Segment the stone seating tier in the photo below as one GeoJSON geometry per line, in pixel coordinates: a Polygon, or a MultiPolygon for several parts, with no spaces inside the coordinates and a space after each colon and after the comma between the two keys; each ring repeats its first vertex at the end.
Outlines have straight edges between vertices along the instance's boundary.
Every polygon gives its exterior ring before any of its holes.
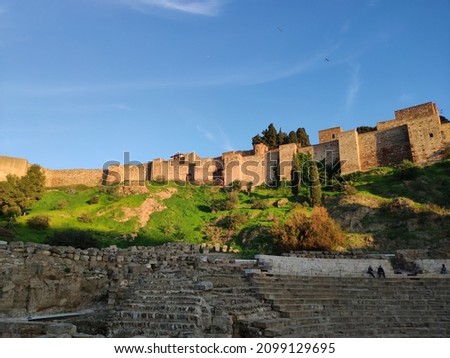
{"type": "Polygon", "coordinates": [[[250,280],[259,297],[264,297],[274,310],[280,312],[280,318],[268,320],[258,320],[248,323],[260,331],[258,335],[268,337],[414,337],[450,337],[450,280],[442,278],[416,278],[400,280],[393,278],[381,279],[349,277],[317,277],[253,274],[250,280]]]}

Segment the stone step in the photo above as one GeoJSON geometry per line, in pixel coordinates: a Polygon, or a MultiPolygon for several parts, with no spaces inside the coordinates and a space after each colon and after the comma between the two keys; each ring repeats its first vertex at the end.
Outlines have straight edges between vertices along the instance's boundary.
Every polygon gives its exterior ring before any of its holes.
{"type": "Polygon", "coordinates": [[[408,292],[361,292],[331,291],[327,292],[323,291],[288,291],[284,292],[267,290],[268,291],[257,291],[256,296],[269,300],[286,299],[290,298],[295,299],[297,298],[302,299],[311,299],[328,298],[343,299],[350,298],[366,300],[392,299],[405,300],[409,300],[417,297],[424,299],[440,300],[444,301],[448,299],[447,295],[441,294],[435,294],[431,292],[426,293],[414,291],[408,292]]]}
{"type": "Polygon", "coordinates": [[[301,320],[296,320],[296,323],[282,327],[265,329],[264,334],[267,337],[276,337],[287,336],[297,334],[302,337],[307,337],[315,335],[319,332],[326,335],[330,335],[338,333],[351,332],[349,331],[359,332],[363,330],[382,330],[387,333],[391,328],[413,328],[425,330],[436,329],[442,332],[446,331],[445,323],[441,326],[433,320],[424,318],[418,320],[414,318],[401,320],[393,319],[389,316],[384,317],[379,317],[369,321],[363,317],[354,317],[352,320],[344,321],[339,317],[339,321],[335,321],[330,317],[319,317],[315,322],[314,318],[306,318],[301,320]]]}
{"type": "Polygon", "coordinates": [[[271,300],[272,307],[277,310],[284,310],[299,307],[303,309],[316,309],[319,307],[327,307],[331,306],[336,307],[350,307],[367,309],[365,308],[373,308],[380,309],[384,307],[391,308],[408,308],[419,309],[424,307],[428,307],[431,303],[434,304],[434,308],[445,308],[445,303],[430,302],[424,299],[413,301],[409,299],[400,300],[398,299],[389,299],[389,298],[381,300],[377,299],[369,299],[365,300],[349,298],[339,300],[332,298],[328,299],[324,298],[318,299],[312,298],[314,299],[292,299],[290,300],[286,299],[282,302],[275,300],[271,300]]]}
{"type": "Polygon", "coordinates": [[[262,329],[274,328],[283,327],[291,323],[292,321],[291,319],[287,318],[275,318],[273,319],[259,320],[251,322],[251,326],[262,329]]]}
{"type": "Polygon", "coordinates": [[[439,314],[435,312],[434,313],[427,309],[420,309],[412,307],[406,310],[399,307],[392,307],[388,309],[384,308],[370,307],[362,307],[358,309],[351,306],[346,307],[338,306],[334,306],[332,307],[328,307],[321,310],[309,311],[311,310],[301,310],[300,308],[294,307],[284,310],[280,310],[281,317],[288,318],[301,318],[313,316],[326,316],[353,317],[357,316],[362,317],[376,317],[381,315],[403,317],[420,317],[420,315],[425,315],[434,319],[439,319],[439,314]]]}
{"type": "Polygon", "coordinates": [[[122,320],[126,320],[130,319],[138,321],[155,320],[161,320],[169,322],[170,321],[198,321],[200,312],[196,314],[179,312],[165,312],[143,311],[138,312],[134,311],[119,311],[118,316],[122,320]]]}
{"type": "Polygon", "coordinates": [[[151,305],[147,303],[130,303],[126,304],[120,305],[121,309],[127,311],[140,311],[144,310],[148,311],[177,312],[194,312],[198,309],[199,305],[176,304],[170,304],[163,303],[151,305]]]}
{"type": "Polygon", "coordinates": [[[174,303],[190,305],[200,304],[204,301],[201,297],[195,296],[178,296],[174,295],[170,296],[163,296],[153,295],[149,296],[143,295],[129,295],[128,297],[122,298],[121,302],[125,304],[131,303],[132,304],[136,303],[137,304],[143,303],[150,304],[155,304],[164,303],[169,304],[174,303]]]}

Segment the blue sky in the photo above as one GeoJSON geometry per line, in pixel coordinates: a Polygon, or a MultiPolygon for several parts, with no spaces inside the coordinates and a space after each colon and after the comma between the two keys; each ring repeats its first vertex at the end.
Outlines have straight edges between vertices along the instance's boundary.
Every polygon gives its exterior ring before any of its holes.
{"type": "Polygon", "coordinates": [[[286,132],[305,127],[313,143],[317,143],[317,130],[340,125],[345,130],[393,118],[394,110],[430,101],[436,102],[445,117],[450,117],[450,0],[186,0],[0,0],[0,154],[21,157],[49,168],[101,168],[104,162],[111,160],[123,161],[123,152],[130,152],[131,159],[143,162],[159,157],[169,158],[173,153],[194,151],[202,157],[218,156],[225,151],[251,148],[251,138],[272,123],[286,132]]]}

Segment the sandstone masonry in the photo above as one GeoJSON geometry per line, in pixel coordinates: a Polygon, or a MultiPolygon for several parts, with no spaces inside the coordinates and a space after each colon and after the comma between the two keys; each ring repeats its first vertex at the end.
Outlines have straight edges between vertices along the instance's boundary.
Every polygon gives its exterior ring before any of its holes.
{"type": "MultiPolygon", "coordinates": [[[[377,123],[376,130],[359,134],[356,129],[343,131],[340,126],[319,131],[319,143],[305,148],[295,144],[286,144],[272,150],[263,144],[256,144],[252,150],[226,152],[217,157],[203,159],[194,153],[177,153],[168,160],[158,158],[146,163],[132,162],[122,164],[118,162],[105,163],[104,168],[95,170],[55,170],[45,169],[47,187],[55,187],[82,184],[90,186],[105,184],[141,184],[147,181],[161,181],[194,182],[201,184],[214,184],[227,185],[236,180],[254,185],[269,184],[277,180],[291,180],[292,164],[293,155],[297,153],[310,153],[315,161],[325,160],[327,165],[335,165],[339,163],[342,175],[358,171],[367,171],[380,166],[400,164],[403,160],[409,160],[419,165],[432,163],[442,158],[443,149],[450,143],[450,123],[441,123],[438,108],[433,102],[423,104],[395,111],[395,119],[377,123]]],[[[0,157],[0,180],[5,180],[7,174],[24,175],[29,164],[26,160],[6,157],[0,157]]]]}

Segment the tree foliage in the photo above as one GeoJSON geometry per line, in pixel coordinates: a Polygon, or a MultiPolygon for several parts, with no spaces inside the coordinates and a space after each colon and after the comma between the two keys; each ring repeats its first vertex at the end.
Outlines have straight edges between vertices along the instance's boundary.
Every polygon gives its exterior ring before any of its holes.
{"type": "Polygon", "coordinates": [[[31,165],[25,176],[20,178],[14,175],[8,175],[5,182],[0,182],[0,204],[1,214],[12,217],[21,215],[27,211],[34,203],[42,197],[44,191],[45,177],[39,165],[31,165]]]}
{"type": "Polygon", "coordinates": [[[377,129],[376,127],[366,126],[359,126],[361,127],[357,127],[356,129],[359,134],[365,133],[373,131],[376,131],[377,129]]]}
{"type": "Polygon", "coordinates": [[[309,182],[310,196],[311,203],[312,207],[321,206],[322,202],[322,195],[320,177],[316,161],[312,160],[309,162],[310,166],[310,184],[309,182]]]}
{"type": "Polygon", "coordinates": [[[344,235],[340,227],[329,215],[325,207],[314,207],[311,216],[302,208],[296,208],[284,223],[277,221],[272,228],[272,232],[277,247],[282,251],[286,252],[298,250],[331,250],[343,245],[344,239],[344,235]]]}
{"type": "Polygon", "coordinates": [[[310,153],[297,153],[293,155],[292,173],[291,177],[292,179],[291,186],[293,195],[298,195],[299,190],[302,185],[307,186],[309,185],[309,177],[310,167],[309,163],[312,159],[312,158],[310,153]]]}
{"type": "Polygon", "coordinates": [[[299,144],[302,146],[307,146],[311,145],[310,142],[309,137],[304,128],[298,128],[297,131],[290,131],[288,134],[280,129],[277,131],[273,123],[270,123],[267,129],[263,130],[261,134],[262,135],[258,134],[252,138],[252,145],[262,143],[266,144],[270,149],[274,149],[284,144],[295,143],[299,144]]]}

